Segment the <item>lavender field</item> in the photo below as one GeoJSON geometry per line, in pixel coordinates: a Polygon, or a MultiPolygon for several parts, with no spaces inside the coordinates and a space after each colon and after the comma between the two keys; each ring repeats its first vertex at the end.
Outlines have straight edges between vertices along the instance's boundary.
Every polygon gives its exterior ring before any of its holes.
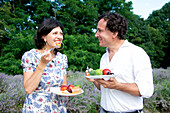
{"type": "MultiPolygon", "coordinates": [[[[83,90],[84,90],[84,93],[75,97],[67,97],[66,96],[65,101],[67,105],[68,113],[97,113],[99,112],[100,104],[99,106],[100,98],[100,91],[97,90],[92,83],[88,82],[85,78],[84,72],[76,72],[68,71],[68,84],[70,84],[77,85],[77,84],[81,85],[83,90]]],[[[22,83],[23,80],[22,75],[7,75],[3,73],[0,73],[0,113],[20,113],[22,108],[26,93],[25,92],[22,83]]],[[[155,90],[154,94],[151,98],[147,99],[144,99],[144,112],[147,113],[166,113],[170,112],[170,68],[165,69],[159,68],[161,69],[153,69],[154,77],[154,82],[155,90]]]]}

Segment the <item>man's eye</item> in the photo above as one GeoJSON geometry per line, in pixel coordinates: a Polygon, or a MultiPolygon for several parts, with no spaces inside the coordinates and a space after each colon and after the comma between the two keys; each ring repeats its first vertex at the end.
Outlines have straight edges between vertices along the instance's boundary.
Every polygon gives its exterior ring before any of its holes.
{"type": "Polygon", "coordinates": [[[98,32],[101,32],[100,28],[99,30],[98,28],[98,32]]]}

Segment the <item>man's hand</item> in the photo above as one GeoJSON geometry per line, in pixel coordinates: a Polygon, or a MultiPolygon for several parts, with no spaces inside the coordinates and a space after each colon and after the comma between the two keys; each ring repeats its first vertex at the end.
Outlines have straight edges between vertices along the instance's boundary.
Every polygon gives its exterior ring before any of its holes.
{"type": "MultiPolygon", "coordinates": [[[[87,80],[91,82],[94,82],[96,80],[92,79],[86,77],[87,80]]],[[[85,72],[85,76],[89,76],[90,74],[87,69],[85,72]]]]}
{"type": "Polygon", "coordinates": [[[106,81],[103,79],[96,79],[97,82],[105,88],[113,89],[117,88],[115,87],[120,83],[114,78],[115,77],[111,78],[107,81],[106,81]]]}
{"type": "Polygon", "coordinates": [[[114,77],[112,78],[111,78],[107,81],[106,81],[103,79],[96,79],[95,81],[99,82],[97,83],[103,86],[105,88],[114,89],[122,91],[135,96],[141,96],[140,92],[139,91],[138,87],[136,83],[122,83],[118,82],[114,77]]]}

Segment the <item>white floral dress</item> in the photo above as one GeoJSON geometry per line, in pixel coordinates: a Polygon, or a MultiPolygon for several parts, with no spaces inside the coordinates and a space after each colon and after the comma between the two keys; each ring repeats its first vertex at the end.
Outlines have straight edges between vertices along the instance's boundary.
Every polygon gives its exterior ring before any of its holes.
{"type": "MultiPolygon", "coordinates": [[[[64,75],[66,74],[66,70],[68,66],[67,61],[67,56],[58,52],[57,53],[57,54],[53,60],[48,63],[44,71],[40,82],[38,86],[35,91],[34,90],[31,94],[27,94],[26,97],[23,107],[22,112],[25,113],[66,113],[66,106],[64,102],[64,97],[57,95],[53,93],[50,93],[50,88],[53,87],[58,87],[62,84],[64,79],[64,75]]],[[[36,68],[37,67],[41,57],[41,53],[40,53],[35,49],[31,49],[31,50],[26,52],[22,57],[21,61],[21,65],[23,68],[23,72],[30,72],[28,71],[34,72],[36,68]]]]}

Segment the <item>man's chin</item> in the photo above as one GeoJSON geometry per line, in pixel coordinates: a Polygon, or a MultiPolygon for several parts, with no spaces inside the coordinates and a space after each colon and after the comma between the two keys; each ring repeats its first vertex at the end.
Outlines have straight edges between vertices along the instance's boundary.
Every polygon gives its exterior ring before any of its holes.
{"type": "Polygon", "coordinates": [[[99,42],[99,46],[103,47],[107,47],[106,46],[100,43],[99,42]]]}

